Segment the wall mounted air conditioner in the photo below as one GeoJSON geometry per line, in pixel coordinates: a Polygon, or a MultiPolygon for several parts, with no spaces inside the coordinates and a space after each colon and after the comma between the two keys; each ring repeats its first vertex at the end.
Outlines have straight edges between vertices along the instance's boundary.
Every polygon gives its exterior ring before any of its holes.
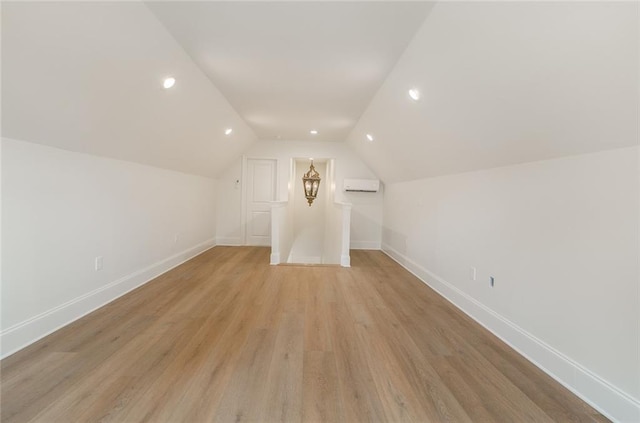
{"type": "Polygon", "coordinates": [[[344,191],[349,192],[378,192],[379,190],[380,180],[360,179],[344,179],[344,191]]]}

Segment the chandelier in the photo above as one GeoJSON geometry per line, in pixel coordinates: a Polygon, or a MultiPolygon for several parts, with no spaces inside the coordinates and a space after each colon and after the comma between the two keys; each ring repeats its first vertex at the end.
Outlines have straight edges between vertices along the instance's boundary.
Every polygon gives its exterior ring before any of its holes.
{"type": "Polygon", "coordinates": [[[308,172],[304,174],[302,179],[306,198],[310,207],[313,201],[316,197],[321,179],[319,173],[315,169],[313,164],[313,160],[311,160],[310,168],[308,172]]]}

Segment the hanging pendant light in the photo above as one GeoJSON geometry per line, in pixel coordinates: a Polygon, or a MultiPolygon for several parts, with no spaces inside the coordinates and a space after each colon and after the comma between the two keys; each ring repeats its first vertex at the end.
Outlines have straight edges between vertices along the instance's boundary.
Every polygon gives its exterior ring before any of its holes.
{"type": "Polygon", "coordinates": [[[313,164],[313,160],[311,160],[310,168],[308,172],[304,174],[302,179],[306,198],[310,207],[313,201],[316,197],[321,179],[319,173],[315,169],[313,164]]]}

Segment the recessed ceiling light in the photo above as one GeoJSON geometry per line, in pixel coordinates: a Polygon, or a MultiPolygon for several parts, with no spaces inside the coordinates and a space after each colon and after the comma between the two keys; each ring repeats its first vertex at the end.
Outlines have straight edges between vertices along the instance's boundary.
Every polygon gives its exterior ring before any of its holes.
{"type": "Polygon", "coordinates": [[[418,89],[414,88],[413,88],[409,90],[409,95],[414,101],[418,101],[420,99],[421,95],[420,91],[418,89]]]}
{"type": "Polygon", "coordinates": [[[370,134],[366,134],[366,136],[367,140],[371,142],[372,141],[374,140],[373,136],[370,134]]]}
{"type": "Polygon", "coordinates": [[[173,87],[176,81],[175,78],[171,77],[169,77],[165,79],[163,83],[163,87],[166,89],[173,87]]]}
{"type": "Polygon", "coordinates": [[[225,134],[226,135],[230,135],[233,131],[233,129],[231,128],[227,128],[227,130],[226,128],[224,132],[225,134]]]}
{"type": "Polygon", "coordinates": [[[310,130],[310,134],[313,135],[317,135],[318,133],[318,131],[316,130],[310,130]]]}

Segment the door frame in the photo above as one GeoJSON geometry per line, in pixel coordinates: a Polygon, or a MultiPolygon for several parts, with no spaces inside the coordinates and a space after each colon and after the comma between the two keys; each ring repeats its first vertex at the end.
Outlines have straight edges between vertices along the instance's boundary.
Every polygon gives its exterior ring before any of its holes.
{"type": "Polygon", "coordinates": [[[275,162],[275,172],[274,179],[275,188],[274,193],[276,202],[279,197],[279,192],[278,173],[279,161],[277,158],[269,157],[258,157],[242,155],[242,170],[241,175],[243,183],[241,185],[241,213],[240,236],[242,245],[248,245],[247,240],[247,207],[248,209],[247,202],[248,164],[249,160],[270,160],[275,162]]]}

